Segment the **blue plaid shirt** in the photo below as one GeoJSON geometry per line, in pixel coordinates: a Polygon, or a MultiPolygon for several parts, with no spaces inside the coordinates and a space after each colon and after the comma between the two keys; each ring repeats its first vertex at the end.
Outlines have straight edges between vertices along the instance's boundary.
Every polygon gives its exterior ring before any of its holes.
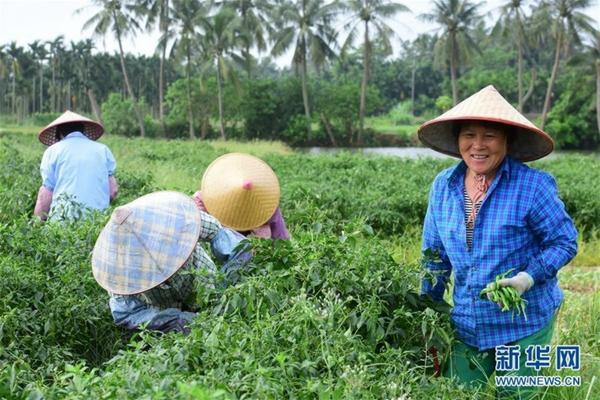
{"type": "Polygon", "coordinates": [[[454,270],[454,306],[451,316],[459,340],[482,351],[513,342],[539,331],[548,323],[564,298],[557,282],[557,271],[575,256],[577,249],[577,231],[558,195],[554,178],[548,173],[533,169],[507,156],[500,166],[477,215],[474,228],[472,250],[467,248],[463,190],[466,167],[464,161],[441,172],[436,178],[430,192],[428,208],[424,224],[422,249],[433,249],[439,252],[440,260],[428,261],[425,267],[434,273],[437,279],[425,278],[422,283],[422,294],[429,294],[436,300],[441,301],[447,280],[454,270]],[[499,274],[513,268],[511,276],[523,270],[534,279],[534,286],[525,293],[527,320],[510,312],[502,312],[496,303],[479,297],[480,291],[499,274]]]}

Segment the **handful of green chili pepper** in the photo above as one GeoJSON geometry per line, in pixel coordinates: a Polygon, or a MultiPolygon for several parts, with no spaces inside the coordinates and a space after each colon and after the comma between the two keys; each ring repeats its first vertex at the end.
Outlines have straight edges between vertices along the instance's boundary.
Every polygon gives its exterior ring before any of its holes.
{"type": "Polygon", "coordinates": [[[512,318],[514,321],[515,310],[518,315],[523,315],[526,321],[528,319],[525,310],[527,301],[523,299],[515,288],[508,286],[501,286],[498,282],[504,278],[515,269],[511,269],[496,276],[495,281],[490,284],[480,292],[480,298],[487,298],[499,304],[503,312],[511,310],[513,311],[512,318]]]}

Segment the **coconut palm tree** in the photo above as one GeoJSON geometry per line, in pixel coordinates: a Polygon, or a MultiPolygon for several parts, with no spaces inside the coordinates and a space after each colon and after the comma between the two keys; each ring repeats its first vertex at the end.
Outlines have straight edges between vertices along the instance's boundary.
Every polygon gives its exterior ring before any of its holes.
{"type": "Polygon", "coordinates": [[[125,58],[122,41],[126,35],[133,35],[140,30],[140,26],[136,19],[135,11],[136,7],[135,2],[124,0],[92,0],[93,4],[101,9],[84,24],[83,29],[87,29],[91,27],[94,35],[105,36],[110,30],[118,42],[121,67],[127,91],[133,103],[134,110],[140,129],[140,136],[145,137],[144,121],[129,80],[125,63],[125,58]]]}
{"type": "Polygon", "coordinates": [[[195,139],[194,124],[194,116],[191,92],[192,92],[192,85],[191,80],[192,72],[193,56],[198,50],[198,42],[200,35],[196,30],[197,25],[199,20],[208,16],[210,5],[203,4],[197,0],[173,0],[170,29],[163,33],[161,40],[165,44],[172,41],[171,54],[176,60],[185,60],[186,89],[188,112],[189,135],[191,139],[195,139]]]}
{"type": "Polygon", "coordinates": [[[17,109],[17,100],[16,85],[17,77],[20,77],[21,73],[21,59],[23,55],[23,49],[17,45],[15,40],[5,47],[5,54],[7,55],[8,63],[8,68],[9,74],[11,78],[11,113],[16,115],[17,109]]]}
{"type": "MultiPolygon", "coordinates": [[[[38,111],[41,112],[43,111],[43,89],[44,81],[43,83],[44,62],[48,56],[48,52],[46,48],[46,43],[42,43],[40,40],[36,40],[28,45],[35,60],[36,66],[38,67],[39,79],[39,98],[38,111]]],[[[35,98],[36,93],[34,93],[32,98],[36,99],[35,98]]]]}
{"type": "Polygon", "coordinates": [[[597,126],[599,134],[600,132],[600,32],[597,31],[594,38],[594,45],[591,50],[591,52],[595,58],[596,82],[596,108],[597,126]]]}
{"type": "MultiPolygon", "coordinates": [[[[172,22],[172,3],[168,0],[142,0],[138,9],[139,14],[146,17],[146,29],[150,31],[158,25],[159,31],[162,37],[166,37],[169,27],[172,22]]],[[[157,47],[157,52],[160,52],[159,77],[159,119],[161,128],[163,135],[165,134],[164,109],[165,68],[167,48],[168,44],[166,40],[160,40],[157,47]]]]}
{"type": "Polygon", "coordinates": [[[240,17],[241,21],[242,56],[245,62],[244,67],[249,78],[252,76],[252,69],[257,60],[251,54],[250,49],[254,47],[260,52],[266,50],[269,37],[273,32],[273,28],[269,16],[269,10],[274,6],[273,1],[267,0],[224,0],[216,4],[228,7],[236,11],[240,17]]]}
{"type": "Polygon", "coordinates": [[[551,0],[541,4],[537,12],[541,14],[542,18],[551,22],[551,31],[555,41],[555,50],[554,61],[546,93],[541,119],[541,129],[544,129],[545,124],[550,107],[550,103],[554,84],[557,76],[559,64],[561,59],[561,53],[562,49],[566,48],[571,44],[581,44],[581,33],[588,33],[592,34],[596,31],[593,26],[594,22],[593,18],[583,11],[592,5],[592,0],[551,0]]]}
{"type": "Polygon", "coordinates": [[[369,76],[369,66],[372,55],[372,40],[378,39],[380,43],[383,56],[391,54],[393,50],[390,40],[395,33],[389,24],[389,19],[401,12],[410,12],[409,8],[399,3],[388,0],[351,0],[344,3],[344,8],[349,15],[349,19],[344,28],[350,32],[342,47],[342,54],[344,54],[349,47],[353,45],[361,30],[363,34],[363,73],[361,89],[359,113],[360,121],[357,142],[360,146],[362,142],[362,136],[364,129],[364,124],[366,105],[366,94],[369,76]],[[371,34],[371,28],[374,32],[371,34]]]}
{"type": "Polygon", "coordinates": [[[434,3],[434,8],[431,13],[422,14],[421,18],[429,22],[435,22],[440,25],[441,34],[436,42],[435,55],[436,64],[441,65],[449,65],[452,90],[453,102],[456,105],[458,101],[457,72],[462,63],[466,61],[474,51],[478,51],[478,47],[471,33],[481,18],[479,13],[479,9],[482,3],[473,3],[468,0],[436,0],[434,3]]]}
{"type": "Polygon", "coordinates": [[[420,34],[411,42],[404,42],[402,46],[402,50],[405,58],[409,60],[411,65],[411,114],[415,116],[415,100],[417,96],[416,89],[417,84],[416,79],[417,70],[425,66],[430,65],[435,43],[438,39],[436,37],[428,34],[420,34]]]}
{"type": "Polygon", "coordinates": [[[500,7],[500,17],[492,30],[492,34],[498,34],[508,39],[516,46],[517,58],[517,75],[518,97],[518,110],[522,113],[523,107],[524,90],[523,87],[523,71],[524,53],[527,40],[527,35],[524,24],[525,15],[523,8],[527,0],[510,0],[500,7]]]}
{"type": "MultiPolygon", "coordinates": [[[[597,123],[597,129],[600,134],[600,31],[596,31],[590,44],[584,45],[583,51],[582,51],[570,59],[569,64],[587,67],[590,67],[594,74],[596,83],[595,104],[597,123]]],[[[600,137],[597,141],[600,142],[600,137]]]]}
{"type": "Polygon", "coordinates": [[[278,57],[287,52],[290,47],[294,46],[292,64],[300,70],[302,93],[308,132],[309,136],[311,132],[311,117],[307,84],[308,75],[307,68],[309,59],[316,66],[320,66],[330,59],[335,58],[336,34],[333,28],[332,23],[339,10],[338,2],[327,3],[317,0],[290,0],[282,2],[274,11],[272,19],[278,22],[273,38],[274,44],[271,51],[273,56],[278,57]]]}
{"type": "Polygon", "coordinates": [[[51,66],[51,89],[50,100],[51,104],[50,108],[53,113],[59,111],[58,103],[59,91],[57,88],[56,77],[56,73],[59,68],[61,56],[64,54],[64,36],[60,35],[53,40],[47,42],[50,57],[49,61],[51,66]]]}
{"type": "Polygon", "coordinates": [[[235,71],[232,61],[240,65],[243,65],[243,58],[235,51],[244,45],[244,41],[242,37],[242,27],[241,20],[233,10],[227,7],[223,7],[214,15],[206,17],[200,18],[198,22],[199,27],[202,34],[200,43],[205,60],[201,69],[202,75],[213,68],[216,69],[220,132],[221,138],[226,139],[224,127],[223,106],[223,80],[230,79],[237,83],[235,71]]]}

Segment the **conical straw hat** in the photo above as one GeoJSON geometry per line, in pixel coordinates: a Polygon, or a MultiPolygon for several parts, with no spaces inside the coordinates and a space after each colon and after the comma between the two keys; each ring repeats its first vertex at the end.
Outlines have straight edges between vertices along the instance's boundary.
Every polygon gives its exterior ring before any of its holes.
{"type": "Polygon", "coordinates": [[[248,231],[260,226],[268,221],[279,205],[280,193],[279,183],[277,177],[271,168],[263,161],[251,155],[239,153],[229,153],[218,158],[211,163],[203,175],[201,186],[203,200],[208,212],[214,216],[224,225],[238,231],[248,231]]]}
{"type": "Polygon", "coordinates": [[[99,123],[71,111],[67,110],[55,120],[48,125],[39,133],[38,137],[41,142],[46,145],[49,146],[57,142],[56,137],[56,127],[62,124],[72,122],[80,122],[84,124],[84,129],[83,134],[92,140],[96,140],[103,134],[104,130],[103,126],[99,123]]]}
{"type": "Polygon", "coordinates": [[[462,121],[488,121],[507,125],[514,128],[514,134],[508,149],[508,154],[521,161],[532,161],[543,157],[552,152],[555,144],[548,134],[538,128],[520,113],[509,103],[503,98],[493,86],[489,85],[471,96],[440,116],[423,124],[418,131],[418,137],[423,144],[436,151],[456,157],[461,158],[458,146],[458,140],[456,136],[456,124],[462,121]]]}
{"type": "Polygon", "coordinates": [[[179,270],[190,256],[198,241],[201,225],[201,215],[191,198],[182,193],[167,191],[160,191],[143,196],[114,210],[110,219],[99,235],[92,253],[92,269],[95,279],[103,288],[112,293],[126,295],[141,293],[159,285],[168,279],[179,270]]]}

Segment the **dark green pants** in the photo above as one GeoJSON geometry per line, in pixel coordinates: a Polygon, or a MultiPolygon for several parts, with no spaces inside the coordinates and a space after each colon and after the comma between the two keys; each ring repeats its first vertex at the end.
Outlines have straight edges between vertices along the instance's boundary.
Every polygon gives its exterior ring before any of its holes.
{"type": "MultiPolygon", "coordinates": [[[[451,354],[442,376],[454,378],[460,383],[473,387],[481,387],[486,385],[490,376],[495,372],[495,349],[480,352],[477,348],[468,345],[460,341],[456,341],[453,345],[451,354]]],[[[549,345],[551,341],[556,317],[556,314],[543,329],[531,335],[506,345],[520,345],[519,369],[515,371],[497,371],[496,375],[535,376],[541,374],[534,369],[525,366],[526,358],[525,350],[530,345],[549,345]]],[[[528,399],[534,398],[540,388],[533,387],[497,387],[498,397],[503,398],[528,399]]]]}

